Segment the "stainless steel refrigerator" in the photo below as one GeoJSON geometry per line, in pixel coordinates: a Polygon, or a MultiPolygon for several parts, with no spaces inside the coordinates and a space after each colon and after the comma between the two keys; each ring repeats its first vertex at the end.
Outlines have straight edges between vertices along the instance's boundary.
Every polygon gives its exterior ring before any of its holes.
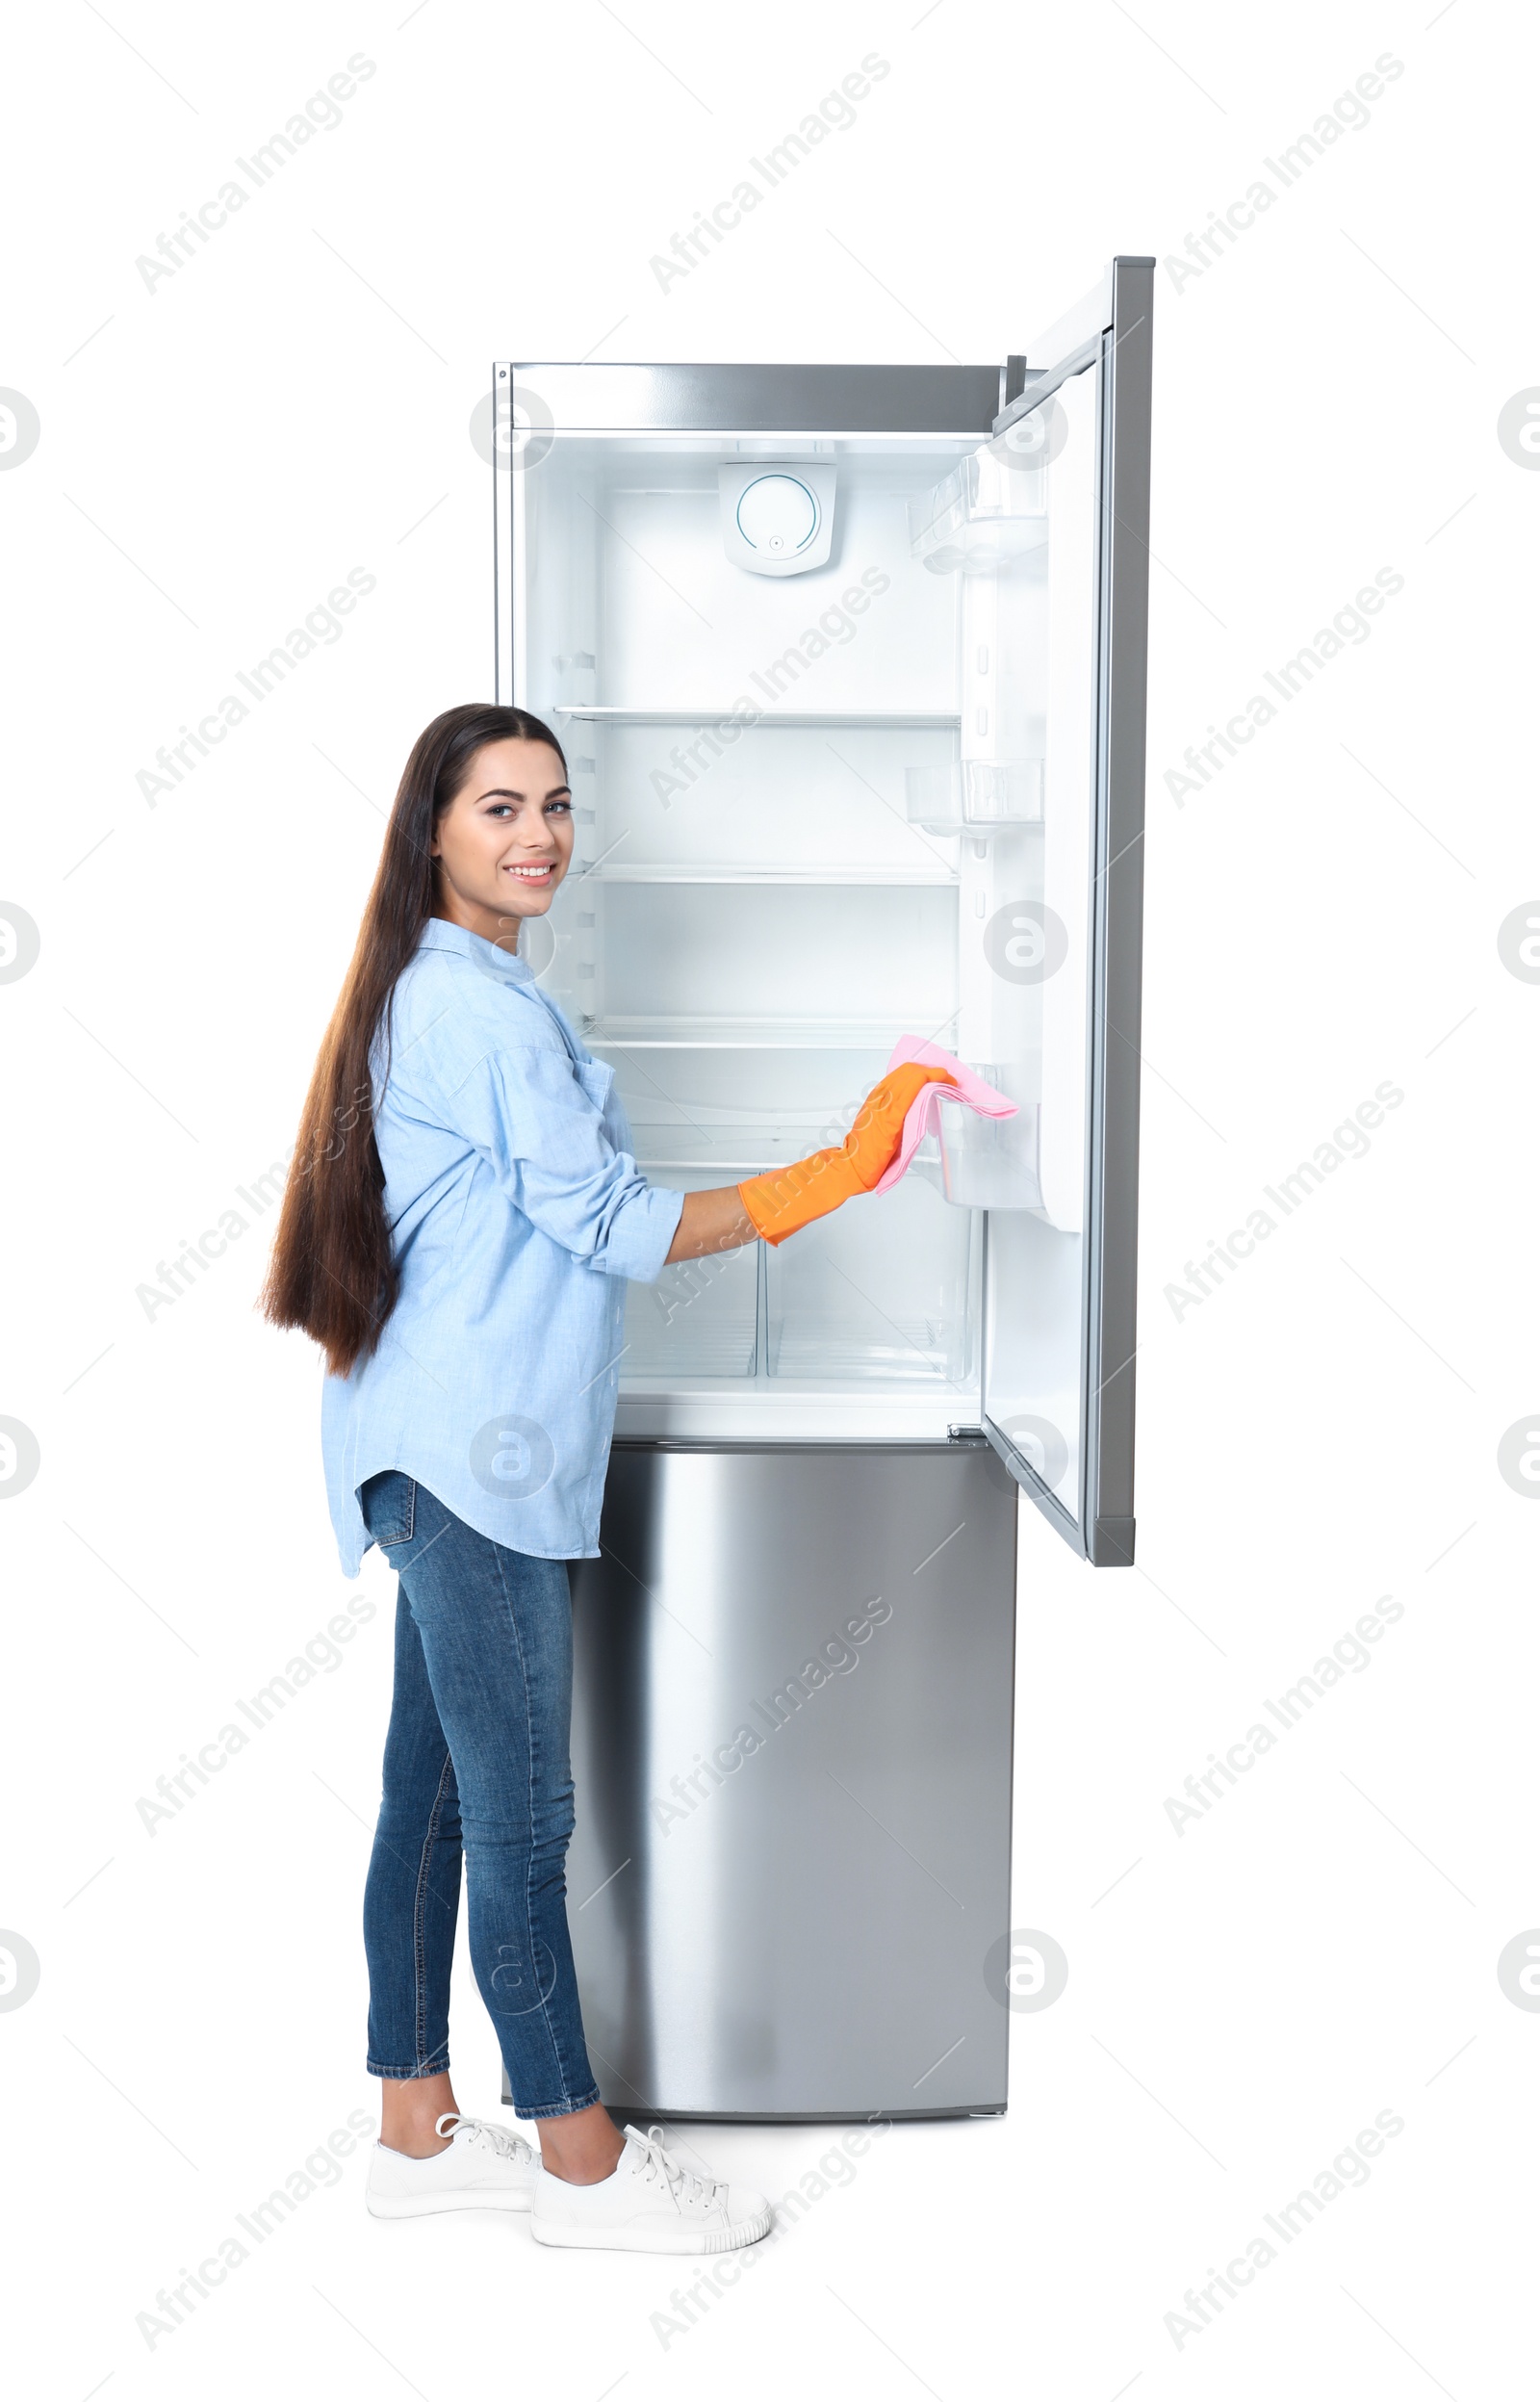
{"type": "Polygon", "coordinates": [[[1017,1104],[1004,1120],[947,1105],[904,1179],[771,1248],[675,1267],[630,1293],[600,1560],[574,1566],[576,1828],[568,1901],[594,2065],[607,2104],[631,2115],[810,2119],[1000,2111],[1006,2105],[1016,1495],[1093,1566],[1131,1563],[1152,259],[1117,258],[1085,302],[1027,351],[991,366],[494,364],[497,693],[551,721],[567,748],[578,829],[573,869],[530,941],[532,965],[620,1088],[648,1175],[678,1188],[722,1185],[837,1140],[902,1034],[936,1040],[1017,1104]]]}

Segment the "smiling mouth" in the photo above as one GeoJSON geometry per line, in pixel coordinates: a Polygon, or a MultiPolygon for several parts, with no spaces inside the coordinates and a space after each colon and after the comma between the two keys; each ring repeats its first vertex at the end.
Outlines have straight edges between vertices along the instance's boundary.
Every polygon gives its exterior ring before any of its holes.
{"type": "Polygon", "coordinates": [[[549,862],[537,866],[525,865],[506,867],[502,870],[520,880],[529,883],[539,883],[548,880],[553,872],[554,863],[549,862]]]}

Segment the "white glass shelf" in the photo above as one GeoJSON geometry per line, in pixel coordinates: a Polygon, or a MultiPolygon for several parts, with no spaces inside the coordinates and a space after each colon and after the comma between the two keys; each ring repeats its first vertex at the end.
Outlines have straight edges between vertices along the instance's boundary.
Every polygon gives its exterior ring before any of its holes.
{"type": "Polygon", "coordinates": [[[783,866],[646,864],[601,865],[582,871],[582,881],[620,884],[680,884],[772,886],[958,886],[958,872],[937,859],[933,865],[877,866],[852,865],[783,866]]]}
{"type": "Polygon", "coordinates": [[[665,1157],[649,1150],[645,1155],[639,1147],[633,1154],[638,1167],[651,1178],[687,1173],[696,1176],[706,1170],[719,1175],[723,1183],[771,1172],[802,1158],[821,1147],[811,1135],[800,1150],[787,1152],[778,1157],[761,1154],[753,1157],[701,1156],[685,1159],[665,1157]]]}
{"type": "MultiPolygon", "coordinates": [[[[804,1123],[789,1122],[783,1115],[763,1125],[715,1120],[707,1114],[692,1120],[680,1104],[679,1118],[661,1123],[654,1120],[633,1125],[633,1156],[645,1171],[719,1176],[729,1169],[738,1177],[759,1173],[799,1160],[835,1138],[827,1131],[828,1112],[808,1114],[804,1123]]],[[[629,1095],[630,1106],[637,1107],[637,1096],[629,1095]]]]}
{"type": "Polygon", "coordinates": [[[621,1048],[890,1050],[902,1035],[917,1033],[945,1045],[956,1029],[956,1016],[938,1024],[930,1021],[930,1012],[920,1011],[870,1020],[781,1020],[762,1018],[603,1016],[582,1025],[583,1040],[592,1049],[621,1048]]]}
{"type": "MultiPolygon", "coordinates": [[[[954,730],[961,727],[960,713],[881,710],[815,711],[782,710],[771,705],[744,723],[748,731],[771,724],[792,728],[861,728],[910,730],[954,730]]],[[[736,714],[733,704],[691,710],[643,708],[582,704],[554,705],[555,715],[586,723],[625,725],[661,725],[699,726],[728,722],[736,714]]]]}

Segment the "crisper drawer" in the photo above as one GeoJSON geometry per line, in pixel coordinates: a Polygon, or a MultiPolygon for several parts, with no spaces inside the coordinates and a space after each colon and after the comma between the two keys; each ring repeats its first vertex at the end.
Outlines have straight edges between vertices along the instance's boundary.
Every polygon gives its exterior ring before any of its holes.
{"type": "MultiPolygon", "coordinates": [[[[905,1180],[886,1194],[860,1197],[776,1247],[754,1244],[719,1255],[667,1266],[656,1283],[629,1286],[621,1369],[626,1381],[721,1379],[966,1385],[974,1376],[979,1247],[976,1216],[949,1205],[918,1162],[905,1180]],[[761,1336],[758,1302],[761,1278],[765,1292],[761,1336]]],[[[728,1180],[720,1170],[691,1174],[674,1168],[656,1176],[680,1190],[704,1189],[728,1180]]]]}
{"type": "Polygon", "coordinates": [[[887,1193],[858,1198],[767,1253],[767,1372],[771,1377],[852,1381],[871,1379],[962,1382],[970,1379],[976,1241],[973,1214],[950,1207],[934,1186],[913,1171],[887,1193]]]}
{"type": "MultiPolygon", "coordinates": [[[[625,1377],[660,1376],[671,1379],[754,1378],[757,1364],[757,1247],[752,1244],[718,1255],[665,1266],[656,1283],[629,1283],[621,1371],[625,1377]]],[[[658,1173],[655,1180],[684,1192],[720,1186],[727,1178],[719,1172],[695,1174],[673,1169],[658,1173]]]]}

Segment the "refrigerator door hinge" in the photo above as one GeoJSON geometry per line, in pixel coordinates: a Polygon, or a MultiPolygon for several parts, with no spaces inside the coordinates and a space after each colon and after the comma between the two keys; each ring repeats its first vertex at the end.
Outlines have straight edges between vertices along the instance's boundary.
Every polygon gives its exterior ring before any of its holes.
{"type": "Polygon", "coordinates": [[[986,1442],[988,1438],[982,1426],[962,1424],[948,1424],[948,1438],[953,1441],[986,1442]]]}

